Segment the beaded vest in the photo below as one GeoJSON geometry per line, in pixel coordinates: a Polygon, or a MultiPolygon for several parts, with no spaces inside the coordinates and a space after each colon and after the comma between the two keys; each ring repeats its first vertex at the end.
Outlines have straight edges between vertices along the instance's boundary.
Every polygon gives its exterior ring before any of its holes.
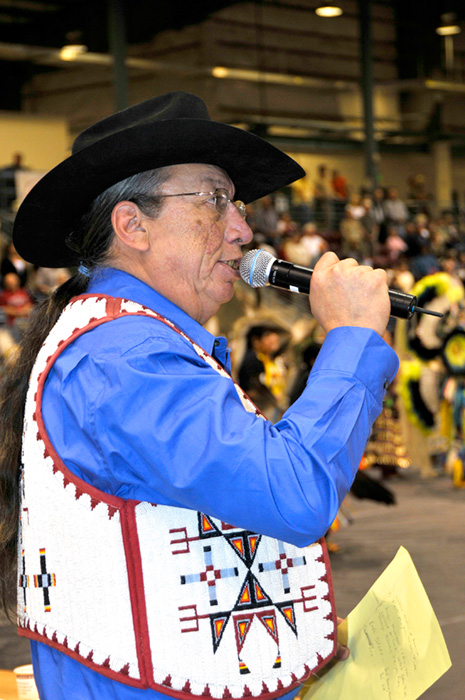
{"type": "MultiPolygon", "coordinates": [[[[50,645],[108,677],[139,688],[150,688],[178,698],[273,698],[294,689],[327,662],[335,654],[335,615],[330,570],[324,540],[303,549],[229,524],[205,514],[185,509],[122,499],[101,491],[74,475],[63,463],[47,436],[42,415],[42,393],[47,374],[60,353],[79,336],[101,324],[126,315],[141,315],[166,324],[192,344],[201,359],[220,374],[219,381],[234,381],[215,360],[164,317],[134,302],[101,295],[84,295],[69,302],[40,351],[32,372],[25,409],[18,559],[18,634],[50,645]]],[[[238,386],[234,385],[245,409],[262,415],[238,386]]]]}

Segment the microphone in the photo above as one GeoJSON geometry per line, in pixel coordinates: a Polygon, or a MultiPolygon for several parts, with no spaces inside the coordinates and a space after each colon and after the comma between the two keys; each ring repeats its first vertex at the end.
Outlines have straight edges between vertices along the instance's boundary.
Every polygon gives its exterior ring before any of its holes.
{"type": "MultiPolygon", "coordinates": [[[[310,290],[310,282],[313,270],[283,260],[277,259],[265,250],[251,250],[244,254],[240,264],[240,274],[244,282],[255,288],[270,285],[289,290],[293,292],[308,294],[310,290]]],[[[411,318],[414,313],[422,313],[442,317],[441,313],[422,308],[417,306],[417,297],[409,294],[394,290],[388,290],[391,303],[391,316],[407,319],[411,318]]]]}

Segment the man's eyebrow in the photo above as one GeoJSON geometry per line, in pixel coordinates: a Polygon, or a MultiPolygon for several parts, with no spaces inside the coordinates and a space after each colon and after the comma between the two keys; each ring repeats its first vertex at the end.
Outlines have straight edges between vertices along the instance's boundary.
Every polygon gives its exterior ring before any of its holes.
{"type": "Polygon", "coordinates": [[[226,189],[229,193],[231,190],[234,195],[234,187],[230,181],[225,178],[217,177],[208,175],[202,176],[202,182],[204,182],[207,186],[211,186],[213,190],[220,188],[226,189]]]}

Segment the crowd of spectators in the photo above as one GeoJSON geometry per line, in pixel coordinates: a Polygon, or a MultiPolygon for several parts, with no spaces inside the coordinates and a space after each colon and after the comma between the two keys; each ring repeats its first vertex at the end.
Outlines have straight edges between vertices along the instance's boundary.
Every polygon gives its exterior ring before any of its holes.
{"type": "Polygon", "coordinates": [[[61,268],[57,269],[37,268],[26,263],[19,255],[9,237],[2,241],[0,263],[0,368],[6,365],[13,357],[18,344],[26,327],[30,313],[37,302],[49,296],[55,288],[68,279],[71,273],[68,269],[61,268]]]}
{"type": "MultiPolygon", "coordinates": [[[[253,247],[267,248],[274,256],[311,268],[325,251],[332,250],[342,258],[353,257],[359,262],[388,269],[392,278],[405,292],[424,276],[440,270],[443,257],[455,256],[459,275],[465,279],[465,230],[461,227],[453,210],[444,211],[435,217],[431,215],[429,198],[425,190],[424,178],[420,175],[409,178],[409,197],[407,202],[401,198],[397,186],[377,187],[371,192],[355,189],[339,169],[330,170],[321,163],[313,180],[307,177],[295,183],[288,189],[247,205],[248,222],[254,233],[253,247]]],[[[33,269],[18,256],[11,241],[10,227],[4,225],[0,265],[0,330],[4,340],[0,344],[0,355],[4,354],[1,348],[9,347],[18,341],[28,315],[36,302],[45,297],[70,275],[70,270],[33,269]]],[[[8,211],[4,208],[0,211],[10,223],[12,207],[8,211]]]]}
{"type": "Polygon", "coordinates": [[[358,261],[378,267],[393,268],[408,266],[415,280],[441,269],[441,258],[453,254],[461,262],[465,251],[465,229],[460,226],[457,214],[452,208],[432,215],[429,197],[424,193],[423,180],[419,175],[409,180],[409,197],[406,201],[400,196],[398,186],[377,187],[371,192],[352,188],[340,171],[334,169],[329,177],[326,166],[320,165],[314,183],[298,182],[286,192],[248,206],[250,224],[255,233],[258,243],[273,250],[277,257],[302,265],[311,267],[325,250],[332,250],[342,257],[353,257],[358,261]]]}
{"type": "MultiPolygon", "coordinates": [[[[416,318],[415,323],[399,323],[392,319],[386,332],[386,340],[394,345],[401,359],[399,379],[392,388],[389,410],[381,416],[375,446],[368,455],[372,460],[374,454],[383,474],[403,468],[413,462],[424,477],[434,476],[444,471],[453,457],[455,465],[454,485],[465,486],[465,448],[461,459],[455,456],[463,444],[465,419],[465,369],[445,367],[443,351],[449,341],[452,352],[462,359],[461,340],[465,333],[465,226],[456,206],[439,212],[425,191],[424,178],[417,176],[409,180],[409,197],[401,198],[398,186],[378,187],[372,192],[354,189],[340,171],[334,170],[330,176],[325,166],[320,166],[315,181],[310,184],[307,178],[286,191],[248,206],[249,222],[254,232],[253,248],[265,248],[276,257],[311,269],[326,250],[334,251],[342,258],[351,257],[362,263],[387,269],[390,287],[408,293],[425,293],[426,304],[439,304],[447,320],[445,324],[429,317],[416,318]],[[431,425],[425,426],[420,411],[431,416],[431,425]],[[379,435],[396,435],[395,442],[380,440],[379,435]],[[445,384],[455,387],[448,397],[444,392],[445,384]],[[404,351],[406,333],[413,341],[404,351]],[[426,349],[417,353],[424,342],[426,349]]],[[[248,368],[256,370],[256,381],[264,381],[271,392],[271,378],[279,377],[280,399],[273,404],[266,392],[255,391],[258,406],[263,399],[263,409],[280,413],[305,379],[319,349],[318,331],[308,324],[305,339],[295,343],[295,328],[306,313],[305,304],[299,304],[299,296],[271,288],[267,290],[256,290],[259,297],[283,304],[270,325],[276,332],[276,320],[282,319],[280,349],[270,357],[260,346],[257,361],[251,362],[250,336],[246,336],[248,368]],[[283,399],[282,383],[286,385],[283,399]]],[[[259,300],[256,327],[252,327],[253,315],[245,331],[263,331],[259,300]]],[[[243,374],[243,353],[236,354],[237,375],[243,374]]]]}
{"type": "MultiPolygon", "coordinates": [[[[248,222],[255,234],[251,247],[266,249],[277,257],[311,269],[325,251],[332,250],[342,257],[354,257],[358,262],[387,269],[390,287],[409,293],[416,283],[442,270],[462,286],[465,281],[465,230],[454,210],[447,210],[433,216],[422,178],[416,177],[409,182],[410,194],[407,200],[400,197],[398,187],[376,188],[372,192],[355,190],[338,169],[329,174],[326,166],[321,165],[312,184],[306,178],[287,189],[247,206],[248,222]]],[[[278,419],[290,401],[295,400],[315,358],[321,341],[307,305],[299,306],[291,294],[272,288],[270,296],[260,296],[261,290],[256,290],[255,308],[246,304],[235,306],[238,318],[229,317],[218,330],[227,336],[233,347],[233,368],[236,378],[241,379],[259,406],[274,419],[278,419]],[[267,302],[272,308],[277,300],[286,306],[286,323],[281,324],[279,310],[271,326],[260,317],[267,302]],[[241,328],[243,352],[237,353],[237,322],[241,328]],[[303,319],[307,323],[303,331],[295,332],[297,326],[303,319]]],[[[12,360],[34,305],[47,297],[72,274],[72,270],[36,268],[23,261],[12,244],[7,226],[1,236],[0,281],[0,372],[12,360]]],[[[394,342],[394,330],[391,324],[386,335],[387,342],[394,342]]],[[[226,305],[225,313],[234,314],[233,307],[226,305]]]]}

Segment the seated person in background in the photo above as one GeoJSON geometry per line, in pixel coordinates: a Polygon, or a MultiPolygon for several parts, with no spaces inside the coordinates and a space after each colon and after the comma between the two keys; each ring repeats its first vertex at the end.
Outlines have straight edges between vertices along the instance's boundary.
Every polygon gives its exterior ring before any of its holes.
{"type": "Polygon", "coordinates": [[[8,242],[4,251],[3,252],[3,257],[0,266],[0,273],[3,278],[9,273],[12,272],[16,273],[20,279],[20,286],[25,287],[28,281],[28,277],[30,268],[22,257],[18,254],[14,245],[12,242],[8,242]]]}
{"type": "Polygon", "coordinates": [[[68,268],[55,268],[39,267],[35,273],[32,285],[32,292],[36,300],[41,300],[50,296],[54,292],[56,288],[65,283],[71,276],[71,274],[68,268]]]}
{"type": "Polygon", "coordinates": [[[310,257],[306,247],[303,241],[302,232],[298,229],[288,233],[280,249],[280,255],[283,259],[296,264],[304,266],[308,266],[310,259],[310,257]]]}
{"type": "Polygon", "coordinates": [[[399,193],[396,187],[390,187],[388,190],[387,197],[384,204],[384,207],[387,223],[398,225],[400,234],[403,235],[405,225],[409,218],[409,213],[405,202],[399,197],[399,193]]]}
{"type": "Polygon", "coordinates": [[[349,193],[347,182],[346,178],[341,174],[339,170],[333,168],[332,174],[331,185],[334,198],[341,200],[347,200],[349,193]]]}
{"type": "Polygon", "coordinates": [[[311,222],[304,225],[301,241],[302,246],[307,250],[308,258],[306,265],[313,267],[324,252],[329,250],[329,245],[327,240],[318,233],[315,223],[311,222]]]}
{"type": "Polygon", "coordinates": [[[271,196],[263,197],[255,209],[255,223],[258,231],[264,234],[268,244],[275,245],[279,236],[277,230],[279,216],[274,206],[273,200],[271,196]]]}
{"type": "Polygon", "coordinates": [[[19,341],[23,325],[20,320],[26,318],[32,310],[33,304],[28,292],[21,284],[19,276],[13,272],[8,272],[3,279],[3,290],[0,294],[0,305],[6,316],[7,325],[15,341],[19,341]]]}
{"type": "Polygon", "coordinates": [[[388,234],[384,244],[380,249],[380,254],[384,256],[384,266],[390,267],[397,261],[399,257],[407,252],[408,246],[404,238],[401,237],[396,226],[388,226],[388,234]]]}
{"type": "Polygon", "coordinates": [[[354,216],[353,209],[347,208],[345,216],[340,223],[341,245],[341,253],[344,258],[353,258],[359,262],[365,259],[368,253],[368,249],[365,230],[359,219],[354,216]]]}

